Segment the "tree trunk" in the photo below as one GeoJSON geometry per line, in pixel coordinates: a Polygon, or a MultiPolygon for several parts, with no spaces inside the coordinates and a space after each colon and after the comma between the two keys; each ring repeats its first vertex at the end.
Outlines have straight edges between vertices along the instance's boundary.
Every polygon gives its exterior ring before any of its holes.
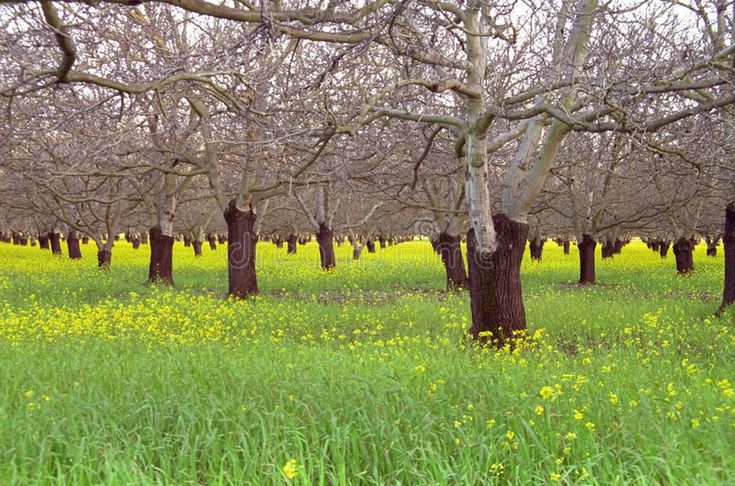
{"type": "Polygon", "coordinates": [[[542,257],[543,247],[546,240],[540,239],[535,238],[530,240],[529,241],[529,245],[530,255],[531,259],[537,261],[541,261],[542,257]]]}
{"type": "Polygon", "coordinates": [[[462,253],[459,235],[453,235],[443,232],[438,235],[437,252],[440,254],[445,267],[446,277],[446,286],[448,290],[457,290],[467,286],[467,275],[465,269],[462,253]]]}
{"type": "Polygon", "coordinates": [[[132,248],[137,250],[140,246],[141,244],[141,239],[139,235],[137,234],[132,234],[130,240],[132,244],[132,248]]]}
{"type": "Polygon", "coordinates": [[[369,253],[375,253],[375,243],[373,239],[369,238],[368,237],[366,244],[367,248],[369,253]]]}
{"type": "Polygon", "coordinates": [[[578,242],[578,246],[580,262],[580,272],[579,285],[590,285],[596,283],[595,268],[595,250],[597,243],[590,235],[584,234],[581,242],[578,242]]]}
{"type": "Polygon", "coordinates": [[[378,237],[379,245],[381,249],[386,248],[386,241],[385,237],[381,235],[381,236],[378,237]]]}
{"type": "Polygon", "coordinates": [[[191,238],[187,237],[189,236],[184,236],[183,240],[184,246],[185,247],[190,247],[191,245],[191,238]]]}
{"type": "Polygon", "coordinates": [[[109,270],[111,263],[111,250],[98,250],[97,257],[98,264],[98,268],[105,270],[109,270]]]}
{"type": "Polygon", "coordinates": [[[70,259],[81,259],[82,257],[79,238],[77,232],[71,230],[67,236],[67,242],[68,254],[70,259]]]}
{"type": "Polygon", "coordinates": [[[358,244],[357,245],[353,245],[353,260],[359,260],[363,247],[358,244]]]}
{"type": "Polygon", "coordinates": [[[194,240],[190,243],[192,243],[194,254],[197,258],[202,256],[202,246],[203,242],[198,240],[194,240]]]}
{"type": "Polygon", "coordinates": [[[144,244],[148,244],[149,242],[148,238],[148,234],[147,232],[143,232],[141,235],[141,243],[144,244]]]}
{"type": "Polygon", "coordinates": [[[297,236],[294,234],[289,234],[286,240],[287,244],[287,254],[296,254],[297,248],[297,236]]]}
{"type": "Polygon", "coordinates": [[[717,248],[719,241],[719,239],[712,240],[708,239],[707,240],[707,246],[706,255],[712,257],[716,257],[717,253],[717,248]]]}
{"type": "Polygon", "coordinates": [[[83,236],[82,239],[82,243],[83,245],[87,245],[89,242],[89,237],[87,236],[83,236]]]}
{"type": "Polygon", "coordinates": [[[319,228],[319,232],[316,234],[320,252],[321,264],[322,269],[328,270],[334,267],[336,263],[335,260],[333,245],[333,230],[327,227],[324,223],[320,223],[319,228]]]}
{"type": "Polygon", "coordinates": [[[727,206],[723,239],[725,259],[723,300],[721,305],[720,310],[729,305],[735,303],[735,204],[732,203],[727,206]]]}
{"type": "Polygon", "coordinates": [[[173,285],[172,270],[172,254],[174,239],[172,236],[163,235],[159,226],[157,225],[150,229],[150,245],[151,249],[148,282],[161,282],[169,285],[173,285]]]}
{"type": "Polygon", "coordinates": [[[217,240],[220,245],[224,245],[227,241],[227,238],[223,235],[217,235],[217,240]]]}
{"type": "Polygon", "coordinates": [[[224,213],[224,217],[228,228],[228,295],[237,298],[245,298],[258,293],[257,279],[255,266],[257,241],[258,237],[254,230],[256,215],[253,210],[243,211],[237,208],[235,199],[232,199],[224,213]]]}
{"type": "Polygon", "coordinates": [[[60,234],[53,231],[48,233],[48,236],[52,251],[52,254],[56,255],[60,255],[62,252],[60,242],[60,234]]]}
{"type": "Polygon", "coordinates": [[[613,257],[615,253],[615,249],[614,242],[606,239],[602,246],[601,251],[601,255],[603,259],[608,259],[613,257]]]}
{"type": "Polygon", "coordinates": [[[523,304],[520,271],[528,230],[527,224],[514,221],[500,213],[492,216],[497,238],[497,249],[491,254],[481,254],[476,251],[477,245],[474,229],[469,230],[467,240],[472,326],[468,331],[474,338],[484,342],[492,342],[499,347],[514,336],[515,332],[526,329],[525,309],[523,304]]]}
{"type": "Polygon", "coordinates": [[[49,243],[49,239],[48,235],[44,234],[40,234],[39,233],[38,238],[40,249],[48,249],[50,248],[49,243]]]}
{"type": "Polygon", "coordinates": [[[570,241],[566,240],[564,240],[563,243],[563,252],[565,255],[569,255],[570,253],[570,241]]]}
{"type": "Polygon", "coordinates": [[[693,249],[694,245],[692,240],[685,238],[680,238],[673,244],[673,250],[675,257],[677,272],[680,275],[685,275],[690,273],[694,270],[693,261],[693,249]]]}
{"type": "Polygon", "coordinates": [[[662,241],[658,242],[659,253],[661,258],[666,258],[669,250],[670,244],[668,241],[662,241]]]}
{"type": "Polygon", "coordinates": [[[211,250],[216,250],[217,247],[217,243],[216,238],[214,235],[210,234],[207,237],[210,247],[211,250]]]}

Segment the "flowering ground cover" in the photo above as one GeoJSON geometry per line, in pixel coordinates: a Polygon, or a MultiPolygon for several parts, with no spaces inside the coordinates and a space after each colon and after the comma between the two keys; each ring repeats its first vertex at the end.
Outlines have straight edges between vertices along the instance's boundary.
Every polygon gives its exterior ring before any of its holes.
{"type": "Polygon", "coordinates": [[[428,242],[416,241],[378,250],[353,263],[349,246],[337,248],[337,268],[327,274],[319,269],[316,244],[301,245],[294,257],[268,243],[258,244],[259,297],[243,301],[226,300],[226,248],[221,247],[198,258],[177,242],[174,252],[174,288],[146,286],[148,249],[133,250],[122,241],[114,250],[111,271],[98,271],[92,247],[82,247],[85,258],[77,262],[33,248],[0,244],[0,480],[4,484],[620,484],[723,484],[735,482],[735,327],[731,312],[715,319],[722,283],[722,255],[706,258],[703,244],[696,249],[694,274],[677,278],[672,256],[664,260],[637,241],[611,260],[598,260],[598,286],[577,287],[578,258],[547,244],[541,264],[524,259],[522,275],[530,331],[513,351],[477,347],[464,336],[470,320],[468,295],[444,292],[444,269],[428,242]]]}

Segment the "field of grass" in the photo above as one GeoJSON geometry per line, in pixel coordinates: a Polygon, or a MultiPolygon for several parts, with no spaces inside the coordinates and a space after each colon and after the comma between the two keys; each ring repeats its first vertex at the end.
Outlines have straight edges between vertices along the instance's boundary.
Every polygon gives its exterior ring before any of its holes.
{"type": "Polygon", "coordinates": [[[597,262],[598,286],[577,288],[578,261],[575,249],[566,257],[555,244],[547,244],[541,264],[525,259],[522,270],[530,339],[514,351],[475,348],[462,336],[470,321],[468,295],[444,293],[444,269],[428,243],[415,241],[384,249],[352,263],[348,244],[338,249],[338,269],[326,274],[319,269],[316,245],[299,246],[295,257],[271,244],[258,244],[259,297],[245,301],[226,300],[226,249],[221,247],[197,259],[178,242],[174,251],[174,289],[146,285],[148,247],[135,251],[122,241],[114,250],[111,272],[97,271],[94,246],[83,246],[84,260],[75,262],[37,249],[0,244],[0,484],[302,484],[734,484],[735,478],[735,328],[732,314],[713,318],[721,296],[723,256],[706,257],[703,245],[696,249],[694,275],[677,278],[672,255],[664,261],[638,241],[611,260],[597,262]]]}

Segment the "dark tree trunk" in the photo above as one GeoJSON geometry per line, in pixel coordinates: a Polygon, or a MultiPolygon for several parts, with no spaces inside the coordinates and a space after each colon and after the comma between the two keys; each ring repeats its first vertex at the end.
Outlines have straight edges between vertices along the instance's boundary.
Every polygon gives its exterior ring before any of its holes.
{"type": "Polygon", "coordinates": [[[721,310],[725,307],[735,303],[735,204],[732,203],[727,206],[723,239],[725,259],[723,300],[720,309],[721,310]]]}
{"type": "Polygon", "coordinates": [[[217,241],[215,236],[211,234],[210,233],[207,237],[210,247],[211,250],[216,250],[217,246],[217,241]]]}
{"type": "Polygon", "coordinates": [[[660,252],[661,243],[663,243],[659,240],[653,240],[651,243],[650,247],[653,252],[660,252]]]}
{"type": "Polygon", "coordinates": [[[623,247],[627,244],[626,241],[623,240],[619,238],[615,240],[613,248],[613,254],[620,254],[621,252],[623,247]]]}
{"type": "Polygon", "coordinates": [[[439,234],[437,246],[437,252],[440,254],[445,267],[446,277],[446,285],[448,290],[456,290],[466,287],[468,282],[463,259],[459,235],[451,235],[445,232],[439,234]]]}
{"type": "Polygon", "coordinates": [[[305,237],[301,237],[299,238],[298,239],[298,244],[301,245],[306,245],[306,244],[309,240],[309,239],[305,237]]]}
{"type": "Polygon", "coordinates": [[[362,252],[363,247],[358,245],[359,246],[353,246],[353,260],[359,260],[360,256],[362,252]]]}
{"type": "Polygon", "coordinates": [[[148,234],[145,232],[144,231],[141,235],[141,243],[143,244],[147,244],[149,243],[148,234]]]}
{"type": "Polygon", "coordinates": [[[172,236],[167,236],[162,234],[159,226],[155,226],[150,229],[150,245],[151,249],[149,269],[149,282],[161,282],[169,285],[173,285],[172,268],[172,258],[174,239],[172,236]]]}
{"type": "Polygon", "coordinates": [[[529,245],[530,255],[531,259],[537,261],[541,261],[542,257],[543,248],[545,241],[544,239],[538,239],[534,238],[534,239],[529,240],[529,245]]]}
{"type": "Polygon", "coordinates": [[[199,257],[202,256],[202,247],[203,241],[194,240],[191,242],[192,244],[195,256],[199,257]]]}
{"type": "Polygon", "coordinates": [[[136,250],[140,247],[141,243],[141,239],[139,235],[135,234],[133,234],[130,239],[133,249],[137,249],[136,250]]]}
{"type": "Polygon", "coordinates": [[[106,270],[110,269],[111,261],[111,250],[98,250],[97,257],[98,264],[98,268],[106,270]]]}
{"type": "Polygon", "coordinates": [[[324,223],[320,223],[319,228],[319,232],[316,234],[320,252],[321,264],[322,269],[328,270],[334,267],[336,263],[335,260],[333,244],[333,230],[327,227],[324,223]]]}
{"type": "Polygon", "coordinates": [[[67,239],[67,244],[68,254],[70,259],[81,259],[82,257],[80,246],[80,242],[78,236],[75,232],[69,232],[67,239]]]}
{"type": "Polygon", "coordinates": [[[224,245],[227,241],[227,237],[224,235],[217,235],[217,240],[219,244],[224,245]]]}
{"type": "Polygon", "coordinates": [[[233,198],[224,213],[224,217],[228,228],[228,295],[237,298],[245,298],[258,293],[255,264],[258,236],[255,232],[254,228],[256,220],[256,215],[252,210],[242,211],[237,208],[233,198]]]}
{"type": "Polygon", "coordinates": [[[375,241],[370,238],[368,238],[366,242],[367,249],[369,253],[375,253],[375,241]]]}
{"type": "Polygon", "coordinates": [[[613,257],[615,253],[615,249],[614,242],[609,240],[606,240],[603,244],[601,250],[601,255],[603,259],[608,259],[613,257]]]}
{"type": "Polygon", "coordinates": [[[185,247],[190,247],[191,245],[191,238],[187,237],[189,236],[184,236],[183,241],[185,247]]]}
{"type": "Polygon", "coordinates": [[[50,248],[49,243],[49,239],[48,235],[44,234],[39,234],[38,239],[40,248],[43,249],[48,249],[50,248]]]}
{"type": "Polygon", "coordinates": [[[435,239],[431,239],[430,242],[432,246],[433,250],[436,254],[440,254],[439,249],[439,241],[438,237],[435,239]]]}
{"type": "Polygon", "coordinates": [[[564,241],[563,242],[563,252],[565,255],[569,255],[570,253],[570,241],[566,240],[564,241]]]}
{"type": "Polygon", "coordinates": [[[468,332],[475,338],[483,342],[492,342],[497,346],[503,346],[515,333],[526,329],[525,309],[523,304],[520,271],[528,230],[527,224],[513,221],[500,212],[493,217],[497,240],[497,250],[489,255],[481,255],[476,250],[477,246],[473,228],[467,234],[467,251],[469,266],[469,273],[472,325],[468,332]]]}
{"type": "Polygon", "coordinates": [[[661,258],[666,258],[669,250],[670,244],[668,241],[661,241],[659,242],[658,243],[658,247],[659,253],[661,258]]]}
{"type": "Polygon", "coordinates": [[[89,238],[88,236],[83,236],[82,239],[82,243],[83,245],[87,245],[88,244],[90,239],[89,238]]]}
{"type": "Polygon", "coordinates": [[[386,248],[386,241],[385,237],[381,235],[381,236],[378,237],[379,245],[381,249],[384,248],[386,248]]]}
{"type": "Polygon", "coordinates": [[[694,270],[693,261],[693,249],[694,245],[692,239],[680,238],[673,244],[673,250],[675,257],[677,272],[680,275],[685,275],[690,273],[694,270]]]}
{"type": "Polygon", "coordinates": [[[52,251],[53,255],[60,255],[62,252],[60,242],[60,237],[59,233],[53,232],[48,232],[48,236],[52,251]]]}
{"type": "Polygon", "coordinates": [[[284,239],[280,236],[278,236],[273,239],[273,243],[275,244],[276,248],[280,248],[279,249],[283,247],[284,239]]]}
{"type": "Polygon", "coordinates": [[[297,251],[297,236],[294,234],[289,234],[286,240],[287,244],[287,254],[295,254],[297,251]]]}
{"type": "Polygon", "coordinates": [[[597,243],[594,238],[587,234],[584,234],[581,242],[578,242],[578,246],[580,262],[580,274],[579,285],[590,285],[596,283],[595,266],[595,250],[597,243]]]}
{"type": "Polygon", "coordinates": [[[719,239],[712,240],[708,239],[706,243],[707,243],[707,246],[706,255],[712,257],[716,257],[717,253],[717,248],[719,241],[719,239]]]}

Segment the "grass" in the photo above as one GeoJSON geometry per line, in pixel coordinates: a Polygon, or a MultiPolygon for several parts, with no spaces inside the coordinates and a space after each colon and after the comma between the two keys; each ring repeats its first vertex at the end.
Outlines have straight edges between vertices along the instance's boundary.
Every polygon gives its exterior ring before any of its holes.
{"type": "Polygon", "coordinates": [[[192,250],[177,243],[174,256],[175,289],[146,286],[147,247],[135,251],[122,241],[115,249],[110,274],[96,270],[93,246],[83,247],[84,259],[76,263],[38,250],[1,244],[0,306],[0,483],[15,484],[726,484],[735,482],[732,453],[735,448],[735,339],[731,313],[714,319],[721,291],[723,257],[707,258],[702,245],[695,250],[695,274],[677,278],[672,255],[665,260],[635,242],[612,260],[598,260],[598,286],[577,288],[577,258],[548,243],[541,264],[524,259],[522,271],[530,339],[514,352],[475,348],[462,337],[470,322],[467,294],[445,294],[442,264],[426,242],[405,243],[352,262],[348,245],[338,249],[338,269],[326,274],[319,269],[316,245],[299,246],[295,258],[267,243],[258,246],[259,298],[237,302],[226,299],[225,249],[221,247],[195,260],[192,250]]]}

